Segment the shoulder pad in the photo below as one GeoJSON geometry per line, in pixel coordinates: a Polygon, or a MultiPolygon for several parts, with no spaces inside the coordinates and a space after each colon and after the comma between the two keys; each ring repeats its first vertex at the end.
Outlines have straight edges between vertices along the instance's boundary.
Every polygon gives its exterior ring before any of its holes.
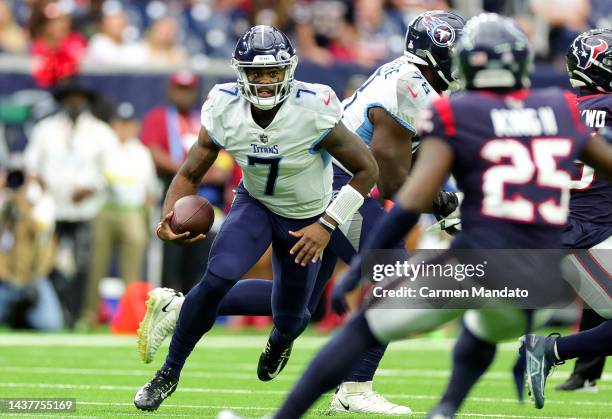
{"type": "Polygon", "coordinates": [[[217,84],[211,89],[202,106],[201,113],[201,124],[207,131],[212,140],[222,147],[224,142],[223,138],[222,119],[226,106],[239,100],[239,92],[236,83],[227,83],[225,84],[217,84]]]}
{"type": "Polygon", "coordinates": [[[342,117],[342,108],[340,102],[332,88],[326,85],[310,83],[296,82],[290,100],[292,104],[301,108],[306,109],[315,113],[316,117],[315,121],[319,130],[326,130],[334,127],[342,117]]]}

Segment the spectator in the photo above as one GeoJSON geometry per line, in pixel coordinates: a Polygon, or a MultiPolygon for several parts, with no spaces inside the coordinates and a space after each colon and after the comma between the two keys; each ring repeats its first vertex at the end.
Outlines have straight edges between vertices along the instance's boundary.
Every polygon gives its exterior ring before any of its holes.
{"type": "Polygon", "coordinates": [[[80,33],[72,31],[72,24],[70,16],[65,6],[58,2],[43,1],[35,4],[42,6],[33,8],[29,24],[32,41],[32,54],[42,56],[61,51],[76,58],[81,58],[85,51],[86,45],[86,40],[80,33]]]}
{"type": "Polygon", "coordinates": [[[352,49],[347,48],[347,42],[355,37],[353,0],[297,0],[292,11],[292,17],[295,24],[295,31],[301,56],[321,65],[327,66],[332,64],[334,60],[350,61],[354,58],[352,49]]]}
{"type": "Polygon", "coordinates": [[[4,0],[0,0],[0,53],[22,53],[27,52],[27,38],[25,33],[22,28],[18,26],[14,19],[10,5],[4,0]]]}
{"type": "Polygon", "coordinates": [[[402,21],[389,12],[383,7],[384,0],[358,0],[356,3],[356,23],[358,39],[354,44],[356,48],[355,56],[357,62],[365,66],[371,67],[378,62],[389,59],[394,58],[403,54],[404,46],[404,38],[405,28],[402,21]]]}
{"type": "Polygon", "coordinates": [[[565,68],[565,61],[564,56],[568,46],[577,35],[588,28],[587,23],[591,9],[589,0],[530,0],[533,13],[538,24],[538,29],[547,28],[548,48],[548,58],[555,62],[559,68],[565,68]]]}
{"type": "Polygon", "coordinates": [[[151,26],[146,36],[145,44],[147,52],[147,63],[157,66],[179,66],[185,63],[187,58],[186,52],[182,46],[177,43],[177,23],[174,18],[167,16],[155,21],[151,26]]]}
{"type": "Polygon", "coordinates": [[[273,26],[282,31],[286,31],[289,23],[291,8],[294,0],[251,0],[252,7],[250,12],[251,20],[254,25],[268,25],[273,26]]]}
{"type": "Polygon", "coordinates": [[[103,192],[106,185],[101,166],[102,157],[117,141],[116,136],[107,124],[94,117],[88,110],[95,94],[75,79],[69,79],[61,82],[54,91],[54,96],[60,107],[59,112],[42,120],[34,126],[25,153],[26,170],[30,178],[38,180],[53,199],[56,212],[56,234],[59,240],[58,259],[58,268],[70,281],[65,296],[72,326],[80,316],[90,265],[91,222],[97,214],[103,202],[103,192]]]}
{"type": "Polygon", "coordinates": [[[43,1],[35,3],[29,22],[30,35],[33,40],[31,47],[31,52],[40,59],[34,67],[34,75],[39,84],[43,86],[49,86],[64,78],[70,77],[77,73],[80,60],[85,52],[86,46],[85,38],[77,32],[71,31],[71,19],[65,6],[57,2],[43,1]]]}
{"type": "Polygon", "coordinates": [[[192,5],[185,17],[189,32],[187,42],[191,51],[201,52],[210,57],[226,58],[232,53],[237,40],[250,26],[246,12],[239,5],[245,1],[239,0],[211,0],[209,1],[192,1],[192,5]]]}
{"type": "Polygon", "coordinates": [[[14,167],[9,171],[0,168],[0,253],[0,324],[6,324],[12,327],[24,327],[50,331],[60,329],[63,325],[62,310],[56,293],[48,277],[53,263],[54,248],[53,243],[53,205],[50,197],[44,195],[41,186],[34,182],[25,185],[22,167],[14,167]]]}
{"type": "MultiPolygon", "coordinates": [[[[199,112],[196,107],[198,103],[198,79],[192,72],[180,71],[170,77],[168,89],[168,104],[154,108],[144,117],[141,132],[141,140],[151,151],[157,172],[164,186],[164,193],[186,157],[188,150],[196,142],[201,124],[199,112]]],[[[163,243],[162,285],[186,292],[201,278],[206,267],[209,249],[215,234],[211,232],[204,241],[183,247],[168,243],[163,243]]],[[[207,174],[198,193],[206,197],[214,205],[222,208],[225,200],[223,191],[232,174],[233,162],[224,152],[219,157],[207,174]]]]}
{"type": "Polygon", "coordinates": [[[589,28],[608,28],[612,27],[612,3],[608,0],[591,0],[591,12],[589,18],[589,28]]]}
{"type": "Polygon", "coordinates": [[[89,42],[87,57],[93,64],[112,65],[143,65],[147,60],[147,52],[143,45],[126,41],[126,31],[128,28],[128,19],[121,6],[121,3],[116,1],[108,1],[103,4],[102,11],[103,15],[100,22],[100,32],[93,35],[89,42]]]}
{"type": "Polygon", "coordinates": [[[102,157],[102,165],[108,186],[106,203],[94,221],[93,238],[93,254],[90,279],[83,318],[84,323],[91,325],[95,323],[98,300],[98,283],[107,274],[114,248],[118,251],[119,275],[124,281],[141,280],[146,245],[148,240],[148,211],[153,204],[156,188],[156,178],[154,165],[149,150],[137,139],[138,123],[135,118],[133,106],[129,103],[121,103],[111,121],[111,125],[119,140],[117,146],[108,149],[102,157]]]}

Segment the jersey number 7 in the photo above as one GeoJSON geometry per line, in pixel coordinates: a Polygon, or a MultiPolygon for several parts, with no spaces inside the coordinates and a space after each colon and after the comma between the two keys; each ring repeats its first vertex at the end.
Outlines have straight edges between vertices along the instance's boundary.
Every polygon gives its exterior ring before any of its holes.
{"type": "Polygon", "coordinates": [[[248,160],[247,161],[249,166],[265,165],[270,166],[265,188],[265,195],[273,195],[275,186],[279,171],[279,163],[282,157],[265,158],[248,155],[248,160]]]}

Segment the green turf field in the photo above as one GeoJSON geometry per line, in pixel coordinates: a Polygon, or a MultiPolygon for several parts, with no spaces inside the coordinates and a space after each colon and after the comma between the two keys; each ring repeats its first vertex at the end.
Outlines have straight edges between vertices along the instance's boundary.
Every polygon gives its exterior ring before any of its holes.
{"type": "MultiPolygon", "coordinates": [[[[147,414],[136,410],[132,403],[135,390],[147,381],[161,362],[161,355],[153,364],[145,365],[138,360],[133,338],[104,335],[79,335],[69,334],[45,335],[0,333],[0,397],[72,397],[77,399],[77,411],[69,415],[54,415],[50,417],[107,417],[140,416],[214,417],[221,409],[230,408],[249,418],[260,417],[274,410],[325,338],[310,334],[299,339],[287,368],[277,379],[268,383],[260,383],[256,377],[256,366],[259,353],[266,340],[266,335],[240,333],[232,334],[220,329],[212,332],[192,354],[183,373],[178,389],[155,414],[147,414]]],[[[609,364],[598,394],[565,394],[549,390],[545,409],[538,411],[529,403],[519,406],[515,401],[509,371],[515,357],[516,345],[506,344],[500,348],[494,367],[472,393],[460,417],[523,418],[612,418],[612,368],[609,364]]],[[[410,406],[415,413],[412,417],[420,418],[435,403],[448,377],[451,339],[426,338],[391,345],[378,373],[375,388],[390,399],[410,406]]],[[[327,394],[319,402],[309,417],[324,416],[331,396],[327,394]]],[[[559,383],[569,373],[571,365],[561,366],[551,379],[551,384],[559,383]]]]}

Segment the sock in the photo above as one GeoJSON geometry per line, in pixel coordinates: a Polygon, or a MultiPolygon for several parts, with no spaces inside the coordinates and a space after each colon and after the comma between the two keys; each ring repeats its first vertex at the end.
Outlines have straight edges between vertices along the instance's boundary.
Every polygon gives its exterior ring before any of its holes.
{"type": "Polygon", "coordinates": [[[450,379],[440,403],[452,406],[457,411],[473,386],[490,365],[495,357],[496,345],[484,341],[474,335],[463,325],[462,330],[453,350],[453,365],[450,379]]]}
{"type": "Polygon", "coordinates": [[[354,368],[356,360],[365,353],[368,349],[382,344],[371,333],[363,312],[360,312],[328,342],[310,364],[290,393],[279,410],[274,417],[278,419],[291,419],[301,417],[322,394],[340,384],[345,376],[354,368]]]}
{"type": "Polygon", "coordinates": [[[276,348],[280,348],[285,347],[296,339],[304,331],[308,324],[310,319],[310,315],[308,312],[301,318],[288,315],[282,315],[278,314],[274,316],[274,328],[273,328],[269,339],[272,346],[276,348]]]}
{"type": "Polygon", "coordinates": [[[272,281],[256,279],[239,280],[225,296],[220,303],[218,315],[231,315],[272,316],[271,302],[272,288],[272,281]]]}
{"type": "Polygon", "coordinates": [[[386,350],[387,345],[382,345],[368,350],[359,360],[355,368],[344,381],[351,382],[365,382],[372,381],[379,364],[386,350]]]}
{"type": "Polygon", "coordinates": [[[199,340],[213,325],[216,318],[219,302],[235,283],[235,281],[222,278],[208,271],[200,282],[189,291],[182,306],[172,338],[166,360],[162,368],[171,368],[173,377],[178,378],[187,358],[199,340]]]}
{"type": "Polygon", "coordinates": [[[364,249],[389,249],[394,248],[417,223],[420,217],[419,213],[404,209],[401,205],[396,203],[390,212],[381,218],[375,226],[370,234],[370,238],[365,244],[360,251],[362,254],[364,249]]]}
{"type": "Polygon", "coordinates": [[[608,356],[612,355],[612,320],[607,320],[597,327],[568,336],[557,338],[555,343],[556,349],[555,359],[562,361],[579,357],[585,357],[608,356]]]}

